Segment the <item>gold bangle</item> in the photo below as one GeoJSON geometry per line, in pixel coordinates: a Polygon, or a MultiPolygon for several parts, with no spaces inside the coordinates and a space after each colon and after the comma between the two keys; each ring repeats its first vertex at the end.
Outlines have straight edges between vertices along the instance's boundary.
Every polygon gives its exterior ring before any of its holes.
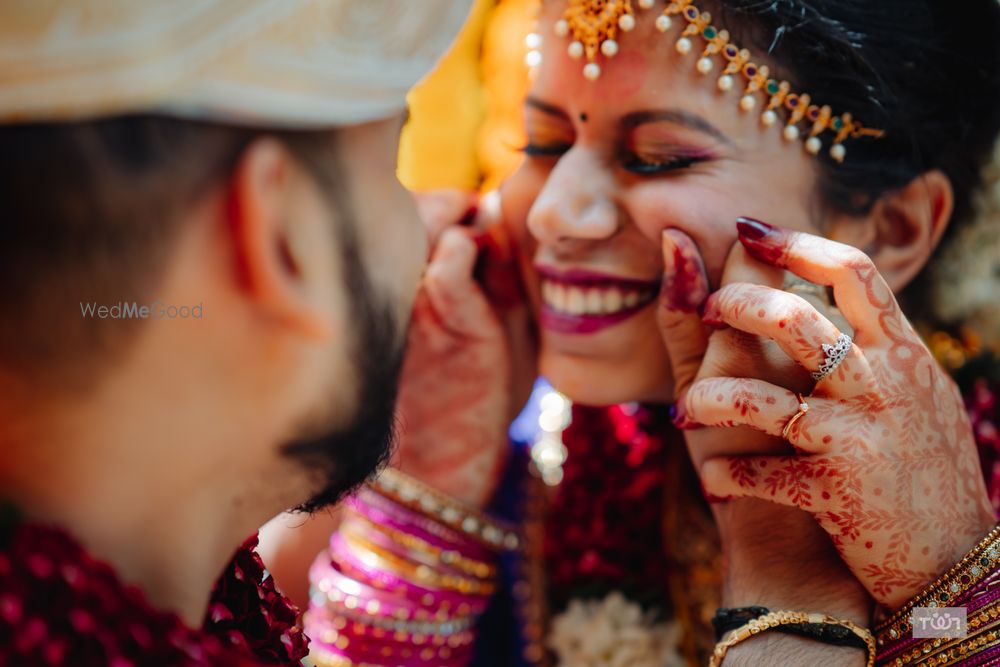
{"type": "Polygon", "coordinates": [[[914,607],[930,607],[947,606],[957,597],[980,583],[1000,562],[1000,525],[998,525],[953,567],[898,609],[888,618],[876,624],[875,629],[878,645],[883,647],[886,643],[898,640],[911,631],[910,612],[914,607]]]}
{"type": "Polygon", "coordinates": [[[431,488],[419,481],[393,468],[387,468],[369,485],[373,491],[413,511],[420,513],[494,549],[515,550],[520,546],[520,537],[516,531],[489,517],[431,488]]]}
{"type": "Polygon", "coordinates": [[[850,621],[838,619],[824,614],[789,611],[774,611],[751,621],[728,633],[726,637],[716,645],[709,662],[709,667],[720,667],[729,650],[735,646],[759,634],[781,626],[805,623],[815,624],[834,625],[845,628],[864,641],[867,648],[867,667],[874,667],[876,654],[875,639],[870,631],[850,621]]]}
{"type": "Polygon", "coordinates": [[[414,563],[388,552],[356,535],[342,533],[345,542],[358,558],[375,566],[405,578],[421,586],[437,590],[456,592],[467,595],[490,596],[497,589],[492,581],[479,581],[456,575],[450,575],[439,572],[428,566],[414,563]]]}
{"type": "MultiPolygon", "coordinates": [[[[480,577],[473,575],[468,576],[453,569],[446,569],[441,560],[404,548],[405,553],[401,553],[384,544],[379,544],[372,540],[370,534],[365,532],[364,528],[347,519],[340,527],[341,534],[352,543],[403,567],[413,568],[421,580],[429,583],[442,582],[452,582],[456,585],[466,586],[477,583],[493,585],[496,577],[480,577]]],[[[450,587],[448,583],[438,584],[450,587]]]]}
{"type": "Polygon", "coordinates": [[[424,557],[436,560],[467,575],[482,579],[494,579],[497,575],[497,568],[486,562],[463,556],[459,552],[434,545],[418,537],[372,521],[349,506],[346,511],[345,523],[356,521],[362,524],[367,528],[380,533],[405,550],[423,555],[424,557]]]}

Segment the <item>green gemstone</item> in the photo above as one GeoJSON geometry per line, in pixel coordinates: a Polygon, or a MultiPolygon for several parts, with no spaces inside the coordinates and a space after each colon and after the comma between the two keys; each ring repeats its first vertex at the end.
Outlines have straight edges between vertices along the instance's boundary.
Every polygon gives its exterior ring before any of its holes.
{"type": "Polygon", "coordinates": [[[946,602],[949,598],[948,594],[947,593],[943,593],[939,595],[939,599],[943,602],[946,602]]]}
{"type": "Polygon", "coordinates": [[[774,95],[778,94],[779,90],[780,90],[778,82],[774,80],[769,80],[766,85],[766,89],[769,94],[774,95]]]}
{"type": "Polygon", "coordinates": [[[837,117],[832,120],[831,125],[834,130],[840,130],[843,126],[843,122],[841,118],[837,117]]]}
{"type": "Polygon", "coordinates": [[[703,34],[704,38],[708,40],[714,40],[718,35],[717,29],[711,26],[709,26],[704,29],[703,34]]]}

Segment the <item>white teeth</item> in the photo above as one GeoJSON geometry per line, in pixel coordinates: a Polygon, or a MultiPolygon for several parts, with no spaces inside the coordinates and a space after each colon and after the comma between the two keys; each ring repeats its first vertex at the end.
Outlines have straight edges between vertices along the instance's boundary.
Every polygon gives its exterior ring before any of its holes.
{"type": "Polygon", "coordinates": [[[599,315],[604,313],[604,299],[603,301],[601,290],[593,288],[586,293],[586,313],[599,315]]]}
{"type": "Polygon", "coordinates": [[[565,286],[557,284],[554,290],[554,294],[553,305],[559,310],[566,311],[568,307],[568,291],[565,286]]]}
{"type": "Polygon", "coordinates": [[[604,293],[603,303],[604,307],[604,312],[609,313],[614,313],[622,310],[623,302],[624,304],[622,293],[621,291],[615,288],[611,288],[604,293]]]}
{"type": "Polygon", "coordinates": [[[604,315],[617,313],[627,309],[632,309],[651,300],[656,293],[651,291],[641,292],[633,290],[625,291],[616,287],[598,287],[582,288],[545,280],[541,284],[541,295],[544,302],[553,310],[572,315],[604,315]]]}

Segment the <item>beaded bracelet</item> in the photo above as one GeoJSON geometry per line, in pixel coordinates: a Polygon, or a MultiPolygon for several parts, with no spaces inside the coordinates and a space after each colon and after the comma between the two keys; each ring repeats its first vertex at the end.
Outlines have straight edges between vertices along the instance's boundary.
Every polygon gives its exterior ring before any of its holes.
{"type": "MultiPolygon", "coordinates": [[[[866,649],[866,644],[861,638],[844,626],[825,623],[802,623],[785,625],[773,629],[776,631],[799,636],[830,645],[866,649]]],[[[712,620],[712,624],[716,632],[716,639],[721,640],[727,633],[744,625],[751,620],[759,618],[771,612],[767,607],[755,606],[751,607],[730,609],[722,608],[718,609],[712,620]]]]}
{"type": "Polygon", "coordinates": [[[492,548],[513,551],[520,547],[520,538],[515,530],[438,492],[419,481],[406,475],[395,469],[386,468],[370,486],[375,491],[406,507],[424,514],[492,548]]]}
{"type": "Polygon", "coordinates": [[[879,647],[896,641],[906,636],[912,629],[909,613],[917,607],[955,606],[965,594],[970,592],[1000,564],[1000,525],[998,525],[959,562],[934,582],[897,610],[888,618],[878,623],[875,629],[879,647]]]}
{"type": "Polygon", "coordinates": [[[709,667],[720,667],[729,650],[735,646],[761,633],[784,626],[799,624],[818,624],[839,626],[845,628],[864,642],[867,653],[867,667],[874,667],[876,650],[874,638],[870,631],[857,625],[851,621],[838,619],[822,614],[791,611],[774,611],[749,621],[739,628],[730,632],[727,638],[717,644],[709,661],[709,667]]]}

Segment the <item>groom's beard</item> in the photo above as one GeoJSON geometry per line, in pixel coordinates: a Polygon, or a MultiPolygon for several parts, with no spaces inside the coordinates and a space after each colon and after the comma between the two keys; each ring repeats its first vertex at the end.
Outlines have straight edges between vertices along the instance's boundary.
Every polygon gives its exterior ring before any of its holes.
{"type": "Polygon", "coordinates": [[[377,319],[370,319],[357,329],[359,345],[355,355],[360,384],[359,403],[355,416],[347,425],[325,434],[292,442],[286,448],[286,453],[324,478],[320,489],[296,510],[313,512],[335,504],[366,480],[388,460],[396,440],[395,405],[403,354],[402,336],[394,335],[397,329],[389,312],[382,312],[377,319]]]}

